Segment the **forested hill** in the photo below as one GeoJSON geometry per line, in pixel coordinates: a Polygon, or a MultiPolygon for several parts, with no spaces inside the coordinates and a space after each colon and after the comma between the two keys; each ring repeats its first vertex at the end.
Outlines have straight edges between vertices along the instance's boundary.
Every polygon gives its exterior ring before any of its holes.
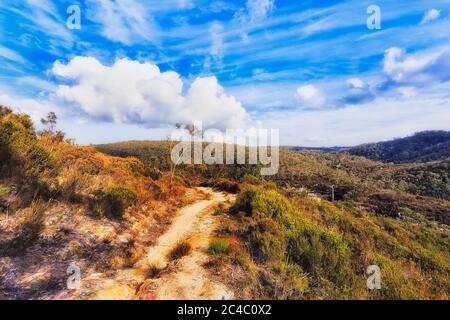
{"type": "Polygon", "coordinates": [[[450,157],[450,131],[424,131],[405,138],[395,139],[390,141],[366,144],[349,149],[348,152],[353,155],[363,156],[370,159],[385,162],[403,163],[424,162],[444,160],[450,157]]]}

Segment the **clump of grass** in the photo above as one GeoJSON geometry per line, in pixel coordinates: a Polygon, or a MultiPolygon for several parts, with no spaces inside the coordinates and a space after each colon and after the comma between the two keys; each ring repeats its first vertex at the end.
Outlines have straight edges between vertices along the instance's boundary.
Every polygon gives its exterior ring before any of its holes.
{"type": "Polygon", "coordinates": [[[31,208],[29,212],[25,217],[19,228],[19,234],[13,239],[7,243],[4,244],[0,243],[0,254],[13,255],[21,253],[33,244],[39,237],[45,226],[44,221],[44,214],[47,209],[48,205],[40,200],[32,202],[31,208]]]}
{"type": "Polygon", "coordinates": [[[187,255],[192,251],[192,247],[189,242],[185,241],[181,241],[171,250],[168,256],[170,260],[177,260],[187,255]]]}
{"type": "Polygon", "coordinates": [[[31,244],[34,240],[38,238],[41,232],[44,228],[44,214],[47,208],[47,204],[39,200],[32,203],[30,214],[27,215],[24,221],[21,226],[21,233],[18,237],[21,239],[24,246],[31,244]]]}
{"type": "Polygon", "coordinates": [[[231,251],[231,244],[229,240],[228,239],[220,238],[216,238],[211,241],[208,248],[208,253],[212,255],[227,254],[231,251]]]}
{"type": "Polygon", "coordinates": [[[231,234],[233,230],[232,230],[231,226],[227,223],[223,223],[222,225],[222,229],[221,232],[227,234],[231,234]]]}
{"type": "Polygon", "coordinates": [[[215,209],[214,208],[213,216],[219,216],[223,214],[225,209],[225,207],[223,203],[219,203],[215,209]]]}
{"type": "Polygon", "coordinates": [[[156,279],[154,278],[159,278],[163,270],[163,269],[155,265],[151,265],[147,271],[147,278],[156,279]]]}

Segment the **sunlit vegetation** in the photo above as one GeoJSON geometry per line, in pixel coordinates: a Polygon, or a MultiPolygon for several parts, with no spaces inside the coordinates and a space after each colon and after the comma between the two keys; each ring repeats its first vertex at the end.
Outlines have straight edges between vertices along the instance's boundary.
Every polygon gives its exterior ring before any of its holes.
{"type": "MultiPolygon", "coordinates": [[[[313,152],[309,151],[297,152],[281,149],[280,154],[280,169],[277,175],[266,177],[281,188],[287,190],[291,188],[299,190],[306,189],[324,199],[331,200],[332,187],[336,201],[353,201],[356,205],[361,206],[372,212],[378,212],[384,208],[386,199],[394,205],[392,209],[400,211],[404,208],[444,223],[450,223],[450,164],[448,160],[434,163],[392,164],[386,164],[372,161],[362,157],[349,155],[347,152],[331,153],[313,152]]],[[[261,169],[257,166],[245,165],[186,165],[179,168],[177,173],[182,179],[228,191],[234,192],[238,191],[236,183],[244,184],[249,182],[256,184],[262,179],[259,175],[261,169]]],[[[133,141],[106,145],[96,146],[97,149],[112,155],[135,156],[139,158],[149,170],[163,171],[168,169],[169,149],[167,142],[133,141]]],[[[388,211],[381,214],[398,215],[399,211],[391,213],[388,211]]]]}
{"type": "MultiPolygon", "coordinates": [[[[56,115],[47,117],[42,123],[48,127],[42,131],[36,131],[28,115],[14,113],[6,107],[0,107],[0,215],[2,222],[0,229],[0,258],[9,257],[21,258],[21,272],[27,273],[26,265],[46,265],[50,268],[63,268],[56,273],[64,278],[67,265],[74,260],[83,260],[93,272],[103,272],[133,265],[145,252],[144,248],[160,230],[159,224],[170,220],[172,214],[185,203],[185,184],[175,180],[170,183],[168,175],[164,172],[146,167],[139,159],[131,157],[124,158],[110,156],[97,151],[92,147],[81,147],[66,139],[63,133],[56,130],[56,115]]],[[[11,294],[18,294],[28,298],[38,298],[41,291],[24,287],[21,291],[12,288],[11,294]]],[[[65,283],[60,279],[55,279],[56,283],[65,283]]]]}
{"type": "Polygon", "coordinates": [[[388,217],[375,215],[344,202],[334,204],[328,201],[314,202],[301,195],[291,196],[290,200],[278,191],[257,186],[250,186],[241,192],[229,216],[229,220],[222,228],[222,233],[238,236],[243,244],[239,252],[230,259],[230,263],[246,272],[248,281],[240,282],[238,291],[243,292],[251,291],[250,296],[259,298],[324,299],[445,299],[449,298],[450,270],[450,245],[448,229],[437,226],[413,223],[406,217],[400,220],[388,217]],[[367,290],[365,269],[372,264],[378,265],[381,269],[383,277],[381,290],[367,290]]]}
{"type": "Polygon", "coordinates": [[[216,238],[211,241],[208,248],[208,253],[212,255],[226,254],[230,252],[231,248],[231,245],[229,240],[224,238],[216,238]]]}
{"type": "MultiPolygon", "coordinates": [[[[450,275],[450,179],[449,160],[424,163],[387,164],[342,152],[336,153],[281,151],[279,172],[275,176],[261,177],[258,165],[183,165],[171,172],[168,142],[127,142],[98,146],[81,147],[66,139],[64,133],[56,130],[56,115],[49,115],[43,122],[47,129],[37,133],[29,116],[11,112],[8,108],[0,107],[0,213],[8,218],[10,229],[0,234],[0,257],[31,257],[35,252],[49,260],[54,256],[60,261],[69,261],[75,257],[88,261],[89,267],[98,272],[132,266],[146,251],[142,248],[154,242],[156,235],[169,223],[173,213],[185,205],[185,191],[199,185],[237,196],[236,202],[211,208],[211,218],[217,219],[221,226],[207,248],[210,267],[233,270],[222,280],[235,290],[237,297],[251,299],[450,299],[450,275]],[[366,268],[371,265],[379,266],[382,273],[382,290],[368,290],[366,268]]],[[[167,259],[177,260],[191,253],[192,248],[187,241],[175,245],[167,259]]],[[[147,277],[158,278],[163,270],[150,266],[147,277]]]]}
{"type": "MultiPolygon", "coordinates": [[[[181,166],[178,173],[183,178],[229,192],[240,192],[238,198],[219,231],[219,238],[236,237],[239,244],[225,256],[217,255],[215,266],[228,263],[246,274],[229,283],[246,298],[305,299],[411,299],[445,299],[449,298],[450,252],[449,229],[440,223],[450,223],[450,173],[448,160],[429,163],[385,164],[343,152],[332,153],[280,150],[280,169],[277,175],[266,178],[259,176],[259,167],[215,165],[181,166]],[[382,290],[368,290],[366,268],[374,263],[381,268],[383,276],[382,290]],[[333,192],[335,203],[331,202],[333,192]]],[[[153,169],[164,170],[167,149],[164,142],[131,142],[99,147],[103,151],[115,155],[136,156],[153,169]],[[144,160],[155,154],[161,162],[144,160]]],[[[210,244],[210,253],[221,252],[225,246],[220,239],[210,244]]]]}

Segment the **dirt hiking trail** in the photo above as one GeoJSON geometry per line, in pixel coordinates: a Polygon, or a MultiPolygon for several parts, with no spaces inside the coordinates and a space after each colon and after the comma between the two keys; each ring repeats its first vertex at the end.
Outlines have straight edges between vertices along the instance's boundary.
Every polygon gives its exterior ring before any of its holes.
{"type": "Polygon", "coordinates": [[[120,270],[111,279],[102,274],[92,274],[83,279],[83,286],[80,291],[81,297],[85,296],[90,299],[107,300],[118,300],[141,299],[149,300],[208,299],[233,299],[233,294],[224,285],[211,278],[203,266],[209,259],[207,252],[208,244],[218,225],[218,217],[212,215],[213,206],[233,200],[232,196],[217,192],[209,188],[197,188],[211,197],[208,199],[199,201],[180,210],[165,233],[161,235],[155,245],[149,249],[147,254],[130,269],[120,270]],[[189,254],[176,261],[169,261],[168,254],[178,243],[187,240],[193,248],[189,254]],[[161,275],[153,279],[148,275],[151,268],[162,270],[161,275]]]}

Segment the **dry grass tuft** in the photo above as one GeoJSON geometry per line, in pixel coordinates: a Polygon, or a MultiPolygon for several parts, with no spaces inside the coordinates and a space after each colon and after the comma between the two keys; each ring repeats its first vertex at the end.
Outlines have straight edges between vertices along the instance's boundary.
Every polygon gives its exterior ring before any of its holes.
{"type": "Polygon", "coordinates": [[[170,251],[170,252],[168,256],[169,259],[173,261],[181,258],[184,256],[189,255],[192,250],[192,247],[190,243],[185,240],[180,242],[170,251]]]}

